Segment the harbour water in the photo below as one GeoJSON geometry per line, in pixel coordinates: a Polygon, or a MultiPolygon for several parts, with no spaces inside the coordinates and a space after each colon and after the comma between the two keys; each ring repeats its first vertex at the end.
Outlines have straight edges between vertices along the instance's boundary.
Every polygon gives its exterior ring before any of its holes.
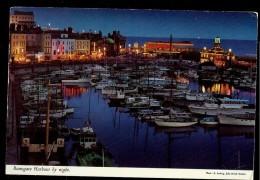
{"type": "MultiPolygon", "coordinates": [[[[154,122],[141,121],[131,115],[127,109],[123,107],[108,107],[109,100],[99,92],[89,85],[79,87],[75,86],[64,86],[64,97],[68,102],[68,106],[74,107],[74,113],[66,119],[66,123],[70,128],[83,126],[88,118],[90,118],[90,123],[97,135],[98,141],[104,145],[113,156],[116,162],[119,167],[168,168],[208,169],[235,169],[253,170],[254,154],[254,127],[245,127],[225,126],[221,125],[214,127],[209,127],[198,125],[182,128],[158,128],[154,122]]],[[[255,92],[240,91],[240,96],[249,99],[250,103],[254,103],[255,96],[255,92]]],[[[190,81],[189,85],[191,89],[203,89],[197,81],[190,81]]],[[[71,147],[76,141],[70,139],[66,141],[66,154],[70,152],[71,147]]],[[[70,159],[71,165],[78,166],[75,156],[70,159]]],[[[233,94],[236,89],[232,88],[224,90],[233,94]]],[[[219,87],[229,87],[223,84],[219,87]]]]}

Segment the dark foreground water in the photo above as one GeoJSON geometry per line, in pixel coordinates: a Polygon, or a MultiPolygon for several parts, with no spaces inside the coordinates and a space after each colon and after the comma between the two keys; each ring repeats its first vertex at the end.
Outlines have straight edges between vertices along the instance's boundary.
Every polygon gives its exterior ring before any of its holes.
{"type": "MultiPolygon", "coordinates": [[[[235,169],[253,170],[254,137],[254,127],[248,127],[221,126],[213,127],[206,127],[198,125],[186,128],[158,128],[153,122],[143,122],[130,115],[125,108],[117,107],[109,107],[108,103],[108,99],[102,96],[100,92],[96,92],[92,87],[81,87],[81,88],[65,86],[65,97],[68,101],[68,105],[75,108],[75,112],[66,120],[66,124],[70,127],[82,127],[89,116],[90,117],[91,125],[94,129],[97,135],[98,141],[104,145],[114,157],[119,167],[179,168],[204,169],[235,169]]],[[[75,142],[71,139],[66,142],[68,154],[71,146],[75,142]]],[[[72,161],[72,165],[77,165],[77,163],[72,161]]]]}

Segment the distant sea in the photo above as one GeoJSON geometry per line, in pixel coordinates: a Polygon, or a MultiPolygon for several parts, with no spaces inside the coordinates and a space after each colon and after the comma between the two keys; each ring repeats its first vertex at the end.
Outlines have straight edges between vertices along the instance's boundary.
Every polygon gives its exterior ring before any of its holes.
{"type": "MultiPolygon", "coordinates": [[[[232,52],[237,56],[257,56],[257,40],[239,40],[221,39],[221,47],[228,51],[228,49],[232,49],[232,52]]],[[[189,41],[190,42],[194,44],[194,48],[202,49],[205,47],[208,49],[214,46],[214,38],[212,39],[191,38],[174,38],[173,36],[173,42],[189,41]]],[[[151,41],[158,41],[169,42],[170,38],[147,37],[135,37],[130,36],[126,37],[126,45],[131,44],[132,48],[134,43],[138,43],[139,46],[143,46],[146,42],[151,41]]]]}

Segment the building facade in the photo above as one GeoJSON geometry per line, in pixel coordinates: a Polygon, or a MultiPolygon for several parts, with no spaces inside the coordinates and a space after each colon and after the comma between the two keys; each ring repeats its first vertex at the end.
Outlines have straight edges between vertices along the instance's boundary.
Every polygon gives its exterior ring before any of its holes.
{"type": "Polygon", "coordinates": [[[63,33],[59,35],[61,36],[56,38],[54,36],[52,39],[52,50],[51,59],[55,60],[60,59],[64,59],[68,60],[69,59],[73,59],[73,54],[75,46],[75,39],[70,39],[68,36],[68,34],[63,33]]]}
{"type": "Polygon", "coordinates": [[[25,61],[26,59],[26,34],[24,33],[12,33],[10,36],[10,53],[11,57],[13,57],[15,61],[25,61]]]}
{"type": "Polygon", "coordinates": [[[120,31],[113,31],[112,35],[110,32],[107,37],[108,41],[108,45],[111,47],[108,48],[107,55],[110,56],[114,56],[119,54],[125,51],[126,45],[126,38],[120,34],[120,31]]]}
{"type": "Polygon", "coordinates": [[[50,28],[50,23],[45,29],[35,25],[33,12],[28,12],[14,11],[10,16],[10,41],[9,48],[10,60],[13,59],[20,62],[25,62],[31,60],[51,60],[64,59],[68,60],[73,59],[77,60],[81,59],[100,58],[107,56],[114,56],[124,52],[125,48],[126,38],[121,35],[119,31],[115,31],[111,34],[109,33],[107,37],[103,37],[101,31],[97,32],[79,33],[75,33],[72,31],[72,27],[62,30],[50,28]]]}
{"type": "Polygon", "coordinates": [[[42,33],[41,40],[41,50],[44,54],[45,58],[45,60],[50,60],[51,58],[52,47],[52,43],[51,32],[47,31],[46,31],[42,33]]]}
{"type": "Polygon", "coordinates": [[[86,39],[82,39],[78,38],[76,39],[75,40],[75,53],[74,51],[75,57],[73,58],[78,59],[85,59],[89,58],[90,54],[90,40],[86,39]]]}
{"type": "Polygon", "coordinates": [[[220,39],[221,38],[217,37],[216,36],[214,46],[211,48],[207,50],[205,46],[201,52],[200,63],[208,62],[208,61],[212,62],[218,67],[223,67],[231,65],[234,60],[235,62],[235,55],[233,54],[231,49],[227,50],[229,51],[224,50],[221,46],[220,39]]]}
{"type": "Polygon", "coordinates": [[[32,28],[26,31],[26,59],[35,60],[35,56],[40,52],[41,52],[41,45],[42,31],[40,27],[34,27],[36,28],[32,28]]]}
{"type": "Polygon", "coordinates": [[[14,25],[14,27],[17,31],[18,26],[20,26],[22,30],[26,27],[34,27],[35,25],[34,17],[34,13],[32,11],[26,12],[18,11],[14,11],[10,16],[9,24],[12,25],[10,24],[14,25]]]}
{"type": "Polygon", "coordinates": [[[155,41],[153,42],[148,42],[144,44],[144,52],[171,52],[169,51],[175,52],[192,51],[192,50],[194,47],[193,43],[189,42],[167,42],[155,41]]]}

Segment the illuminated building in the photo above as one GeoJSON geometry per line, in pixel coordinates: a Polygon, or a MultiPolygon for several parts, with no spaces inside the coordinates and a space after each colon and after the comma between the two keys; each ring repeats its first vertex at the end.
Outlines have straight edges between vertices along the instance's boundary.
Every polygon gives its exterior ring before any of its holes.
{"type": "Polygon", "coordinates": [[[157,53],[158,52],[176,52],[191,51],[194,47],[193,43],[189,42],[168,42],[157,41],[153,42],[149,42],[145,43],[144,48],[145,46],[144,51],[147,52],[153,52],[157,53]]]}
{"type": "Polygon", "coordinates": [[[12,57],[13,57],[15,61],[25,61],[26,59],[26,34],[24,33],[12,33],[10,37],[10,53],[12,57]]]}
{"type": "Polygon", "coordinates": [[[112,34],[108,33],[107,39],[111,39],[111,40],[107,42],[109,46],[107,48],[107,54],[108,56],[112,56],[117,55],[125,51],[126,45],[126,38],[120,34],[120,31],[113,31],[113,33],[112,34]],[[113,40],[113,44],[112,42],[113,40]]]}
{"type": "Polygon", "coordinates": [[[35,26],[34,17],[34,13],[32,11],[26,12],[18,11],[14,11],[10,16],[10,18],[9,23],[11,27],[12,25],[11,29],[18,30],[20,27],[21,29],[22,30],[27,27],[33,27],[35,26]]]}
{"type": "Polygon", "coordinates": [[[68,37],[68,33],[62,32],[64,33],[59,33],[54,35],[53,33],[52,38],[52,42],[51,59],[72,59],[73,51],[74,53],[75,43],[75,39],[72,39],[68,37]]]}
{"type": "Polygon", "coordinates": [[[42,35],[41,44],[41,51],[44,52],[45,58],[45,60],[50,60],[51,58],[51,51],[52,47],[51,32],[45,31],[44,31],[42,35]]]}
{"type": "Polygon", "coordinates": [[[139,54],[141,52],[141,48],[139,46],[137,42],[135,42],[133,46],[133,52],[137,54],[139,54]]]}
{"type": "Polygon", "coordinates": [[[200,61],[200,63],[203,63],[209,61],[213,62],[217,67],[221,67],[231,65],[235,58],[234,54],[233,54],[231,49],[227,50],[229,51],[224,50],[221,46],[220,39],[221,38],[217,37],[216,36],[214,46],[208,50],[207,50],[205,46],[204,48],[201,52],[200,61]]]}
{"type": "Polygon", "coordinates": [[[75,39],[75,49],[76,59],[86,59],[90,54],[90,40],[86,39],[82,39],[79,37],[75,39]]]}
{"type": "Polygon", "coordinates": [[[125,48],[126,38],[121,35],[119,31],[113,31],[113,34],[108,33],[108,37],[102,37],[102,32],[100,31],[97,33],[90,32],[86,33],[74,33],[71,27],[63,30],[59,30],[58,28],[51,28],[50,22],[47,27],[42,29],[41,27],[35,25],[33,12],[25,12],[15,11],[10,17],[10,45],[9,43],[10,51],[10,59],[14,59],[16,61],[26,61],[27,59],[34,60],[38,59],[43,60],[49,60],[64,59],[68,60],[77,59],[86,59],[91,56],[95,58],[99,55],[102,56],[113,56],[125,52],[125,48]]]}

